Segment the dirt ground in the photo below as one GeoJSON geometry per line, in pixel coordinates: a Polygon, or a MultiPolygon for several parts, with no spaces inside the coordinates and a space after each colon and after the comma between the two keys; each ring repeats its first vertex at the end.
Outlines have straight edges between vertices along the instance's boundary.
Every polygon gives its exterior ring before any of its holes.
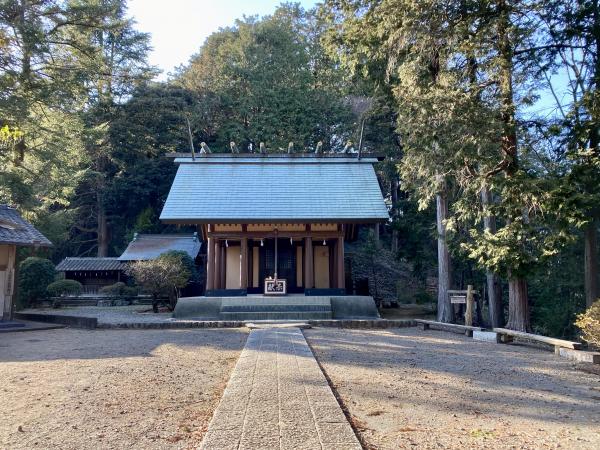
{"type": "Polygon", "coordinates": [[[0,448],[122,449],[129,448],[193,448],[199,444],[233,367],[245,342],[247,334],[244,330],[104,330],[92,331],[69,329],[0,334],[0,448]]]}
{"type": "Polygon", "coordinates": [[[515,344],[507,345],[478,342],[460,335],[437,331],[422,331],[415,328],[377,331],[317,329],[305,330],[305,335],[350,414],[364,444],[371,449],[426,448],[520,448],[538,449],[545,448],[600,449],[600,376],[577,370],[582,368],[547,351],[515,344]]]}

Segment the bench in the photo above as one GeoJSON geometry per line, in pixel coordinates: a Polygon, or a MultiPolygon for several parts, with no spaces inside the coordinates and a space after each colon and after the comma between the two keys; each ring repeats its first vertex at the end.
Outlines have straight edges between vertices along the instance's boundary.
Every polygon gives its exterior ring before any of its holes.
{"type": "Polygon", "coordinates": [[[556,354],[560,354],[560,348],[566,348],[575,350],[579,350],[583,347],[581,343],[554,338],[523,332],[502,328],[493,328],[493,331],[497,333],[501,336],[503,342],[510,342],[515,337],[526,339],[531,341],[545,343],[554,346],[556,354]]]}
{"type": "Polygon", "coordinates": [[[434,321],[419,319],[415,319],[415,322],[424,330],[431,328],[446,331],[457,331],[466,335],[470,337],[473,335],[473,331],[483,331],[485,328],[478,327],[455,324],[434,321]]]}

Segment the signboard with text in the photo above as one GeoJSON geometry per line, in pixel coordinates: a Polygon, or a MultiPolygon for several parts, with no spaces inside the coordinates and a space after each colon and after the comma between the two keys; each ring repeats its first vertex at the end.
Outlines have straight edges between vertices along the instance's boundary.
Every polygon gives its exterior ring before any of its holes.
{"type": "Polygon", "coordinates": [[[265,279],[264,290],[264,295],[287,295],[287,284],[285,279],[272,279],[269,278],[265,279]]]}

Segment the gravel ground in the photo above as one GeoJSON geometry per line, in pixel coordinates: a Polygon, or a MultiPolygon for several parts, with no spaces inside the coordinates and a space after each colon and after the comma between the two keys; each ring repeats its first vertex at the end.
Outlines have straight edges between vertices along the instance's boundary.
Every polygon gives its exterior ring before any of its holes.
{"type": "Polygon", "coordinates": [[[115,324],[120,323],[135,323],[144,322],[148,323],[169,322],[177,322],[178,320],[171,317],[173,313],[169,312],[153,313],[151,305],[133,305],[129,306],[116,306],[106,307],[88,306],[66,307],[54,309],[49,308],[26,309],[19,312],[28,313],[58,315],[76,316],[81,317],[96,317],[99,323],[115,324]]]}
{"type": "Polygon", "coordinates": [[[546,351],[520,345],[504,345],[480,342],[452,333],[404,328],[378,331],[318,329],[305,330],[305,335],[351,416],[366,447],[370,449],[427,448],[536,448],[600,449],[600,376],[577,370],[582,367],[546,351]]]}
{"type": "Polygon", "coordinates": [[[96,330],[58,329],[60,330],[7,333],[0,336],[0,448],[21,449],[50,448],[73,449],[111,449],[142,448],[146,449],[193,448],[199,444],[248,334],[241,329],[208,330],[96,330]]]}

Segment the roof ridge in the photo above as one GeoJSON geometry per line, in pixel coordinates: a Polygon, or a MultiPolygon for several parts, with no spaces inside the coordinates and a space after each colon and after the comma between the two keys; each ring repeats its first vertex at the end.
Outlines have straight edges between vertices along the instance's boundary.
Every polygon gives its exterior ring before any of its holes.
{"type": "Polygon", "coordinates": [[[64,258],[67,259],[115,259],[119,258],[117,256],[109,257],[93,257],[75,256],[68,256],[64,258]]]}

